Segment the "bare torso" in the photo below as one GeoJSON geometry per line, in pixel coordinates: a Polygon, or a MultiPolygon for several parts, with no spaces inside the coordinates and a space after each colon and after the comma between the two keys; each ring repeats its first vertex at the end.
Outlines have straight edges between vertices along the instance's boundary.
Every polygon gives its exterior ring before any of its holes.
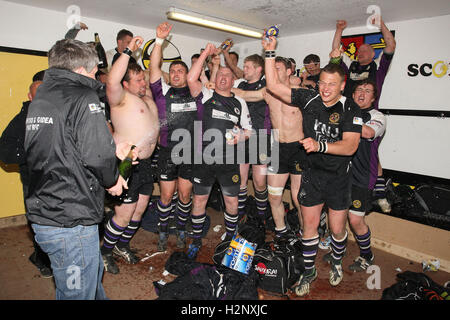
{"type": "Polygon", "coordinates": [[[115,106],[111,106],[111,119],[114,129],[113,137],[116,143],[127,142],[134,144],[139,148],[139,159],[145,159],[150,157],[153,152],[156,145],[159,133],[159,124],[157,108],[154,102],[150,97],[146,96],[142,98],[125,91],[125,96],[120,104],[115,106]]]}
{"type": "Polygon", "coordinates": [[[302,115],[300,110],[298,107],[292,106],[283,102],[275,96],[268,91],[267,90],[264,96],[269,106],[271,123],[273,129],[278,129],[278,138],[279,142],[286,143],[298,141],[304,138],[302,123],[302,115]]]}

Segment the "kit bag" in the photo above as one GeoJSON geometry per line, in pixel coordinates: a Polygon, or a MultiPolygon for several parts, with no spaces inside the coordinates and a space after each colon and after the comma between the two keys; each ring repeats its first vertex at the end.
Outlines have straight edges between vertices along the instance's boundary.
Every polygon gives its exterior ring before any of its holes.
{"type": "Polygon", "coordinates": [[[258,286],[262,289],[266,291],[284,295],[288,293],[288,291],[298,280],[302,272],[304,272],[304,264],[301,252],[301,240],[293,236],[291,239],[277,242],[269,242],[264,244],[261,248],[256,250],[253,262],[255,269],[259,275],[259,279],[258,286]]]}

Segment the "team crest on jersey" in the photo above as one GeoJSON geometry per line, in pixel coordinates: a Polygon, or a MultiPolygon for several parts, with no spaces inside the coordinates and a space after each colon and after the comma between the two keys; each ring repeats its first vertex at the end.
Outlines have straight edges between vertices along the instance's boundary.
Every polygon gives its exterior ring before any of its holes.
{"type": "Polygon", "coordinates": [[[90,112],[93,113],[97,113],[102,112],[102,109],[100,105],[95,103],[92,103],[88,105],[89,107],[90,112]]]}
{"type": "Polygon", "coordinates": [[[329,120],[331,123],[335,124],[339,122],[340,117],[339,113],[334,113],[330,115],[329,120]]]}
{"type": "Polygon", "coordinates": [[[232,181],[235,183],[239,182],[239,175],[235,174],[237,175],[235,175],[232,177],[232,181]]]}
{"type": "Polygon", "coordinates": [[[353,124],[359,125],[363,125],[363,121],[362,118],[358,117],[354,117],[353,120],[353,124]]]}
{"type": "Polygon", "coordinates": [[[362,205],[360,200],[354,200],[353,203],[353,207],[356,208],[360,208],[361,206],[362,205]]]}
{"type": "Polygon", "coordinates": [[[263,153],[262,152],[259,156],[261,162],[263,162],[267,160],[267,154],[263,153]]]}
{"type": "Polygon", "coordinates": [[[234,108],[234,112],[238,115],[240,115],[240,111],[239,108],[235,107],[237,108],[234,108]]]}

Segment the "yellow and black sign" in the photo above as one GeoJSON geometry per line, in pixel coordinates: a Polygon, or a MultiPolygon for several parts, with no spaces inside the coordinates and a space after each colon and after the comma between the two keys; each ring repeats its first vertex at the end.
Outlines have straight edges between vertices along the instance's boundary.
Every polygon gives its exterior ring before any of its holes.
{"type": "MultiPolygon", "coordinates": [[[[166,39],[163,44],[163,62],[166,62],[181,61],[181,55],[178,49],[173,43],[166,39]]],[[[148,69],[150,62],[150,55],[152,50],[153,50],[155,39],[152,39],[145,43],[145,44],[143,48],[142,57],[142,64],[146,70],[147,69],[148,69]]]]}

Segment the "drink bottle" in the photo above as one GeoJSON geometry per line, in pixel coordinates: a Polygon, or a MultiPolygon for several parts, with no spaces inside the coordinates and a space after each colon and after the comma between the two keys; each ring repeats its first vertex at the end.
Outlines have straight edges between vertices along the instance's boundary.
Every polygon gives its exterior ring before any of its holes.
{"type": "Polygon", "coordinates": [[[224,50],[231,45],[232,41],[230,39],[226,39],[228,40],[225,40],[221,48],[223,50],[224,50]]]}
{"type": "Polygon", "coordinates": [[[136,146],[134,145],[133,144],[129,152],[125,159],[122,160],[119,165],[119,173],[127,182],[132,172],[133,153],[132,152],[136,146]]]}
{"type": "Polygon", "coordinates": [[[106,68],[108,65],[105,51],[100,41],[98,33],[95,33],[95,48],[97,52],[99,58],[99,62],[98,67],[100,69],[106,68]]]}

